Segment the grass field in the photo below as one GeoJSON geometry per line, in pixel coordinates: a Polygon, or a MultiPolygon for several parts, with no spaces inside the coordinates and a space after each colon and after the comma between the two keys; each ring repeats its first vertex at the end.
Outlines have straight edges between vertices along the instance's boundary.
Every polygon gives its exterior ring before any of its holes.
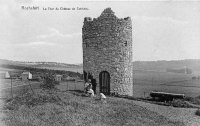
{"type": "MultiPolygon", "coordinates": [[[[40,84],[44,82],[32,81],[24,81],[13,79],[12,80],[12,92],[14,95],[15,97],[18,93],[19,94],[25,90],[31,90],[31,88],[34,90],[40,88],[40,84]],[[29,84],[30,82],[30,86],[29,84]]],[[[62,91],[73,90],[82,90],[83,92],[84,88],[84,82],[67,81],[63,81],[59,83],[60,86],[62,91]]],[[[4,98],[11,97],[11,80],[9,79],[0,79],[0,84],[1,98],[4,98]]]]}
{"type": "Polygon", "coordinates": [[[19,96],[12,100],[8,101],[7,105],[4,110],[8,110],[4,119],[6,125],[11,126],[15,125],[16,126],[23,126],[27,125],[31,126],[35,125],[40,126],[63,126],[61,125],[70,126],[122,126],[122,125],[127,126],[143,126],[141,125],[158,126],[162,125],[165,126],[186,126],[183,122],[175,120],[169,119],[169,118],[157,113],[158,112],[151,111],[139,105],[136,105],[133,101],[125,99],[110,97],[106,98],[107,102],[103,102],[97,97],[89,98],[91,97],[86,97],[80,92],[72,92],[70,91],[66,92],[60,91],[54,90],[56,91],[51,91],[37,90],[37,95],[31,96],[33,95],[26,94],[22,96],[19,96]]]}
{"type": "MultiPolygon", "coordinates": [[[[128,126],[128,125],[135,126],[147,125],[152,126],[182,126],[186,125],[182,121],[174,119],[180,116],[181,120],[190,121],[189,125],[193,123],[194,109],[180,109],[164,106],[158,106],[140,101],[141,102],[121,98],[111,97],[107,96],[107,104],[101,101],[98,96],[93,98],[87,97],[81,92],[84,87],[84,82],[75,82],[71,81],[65,82],[64,81],[57,85],[57,90],[44,90],[40,89],[40,82],[29,81],[34,92],[33,93],[28,82],[23,82],[19,80],[12,80],[13,88],[12,92],[14,97],[15,98],[6,100],[6,106],[4,107],[5,113],[4,122],[9,126],[35,126],[33,125],[47,126],[74,125],[85,126],[111,126],[115,125],[119,126],[123,125],[128,126]]],[[[133,97],[144,97],[148,96],[150,91],[161,91],[175,93],[183,93],[187,96],[195,97],[200,95],[200,80],[192,79],[193,75],[152,71],[134,70],[133,73],[133,97]]],[[[11,79],[0,79],[1,98],[11,98],[11,79]]],[[[0,71],[4,72],[7,71],[11,71],[15,73],[20,72],[21,70],[2,68],[0,71]]],[[[78,72],[74,68],[72,71],[78,72]]],[[[195,117],[196,121],[200,118],[195,117]]]]}
{"type": "Polygon", "coordinates": [[[35,68],[46,69],[59,70],[70,71],[74,72],[83,73],[83,69],[82,68],[78,68],[66,67],[47,67],[41,66],[43,67],[37,67],[35,68]]]}
{"type": "MultiPolygon", "coordinates": [[[[197,79],[193,80],[192,77],[196,75],[188,74],[173,73],[163,72],[150,71],[138,70],[134,70],[133,73],[133,95],[136,97],[141,97],[148,96],[149,92],[154,91],[162,91],[174,93],[182,93],[186,95],[187,96],[195,97],[200,95],[200,80],[197,79]]],[[[73,84],[73,82],[61,82],[61,84],[65,90],[67,88],[70,90],[78,90],[83,89],[84,84],[73,84]]],[[[5,88],[10,87],[10,83],[11,83],[9,79],[5,80],[4,78],[3,83],[1,79],[0,82],[0,84],[1,88],[5,88]]],[[[13,80],[13,86],[18,85],[22,85],[25,83],[19,81],[13,80]]],[[[9,69],[5,68],[0,69],[3,71],[9,71],[18,72],[21,70],[9,69]]],[[[30,82],[33,83],[35,82],[30,82]]]]}
{"type": "Polygon", "coordinates": [[[29,81],[24,82],[20,80],[17,80],[13,79],[12,82],[12,92],[11,89],[11,80],[9,79],[0,79],[0,93],[1,91],[0,96],[0,98],[9,98],[13,96],[11,95],[16,96],[21,93],[23,93],[24,90],[31,90],[31,88],[34,90],[40,88],[40,83],[42,82],[33,81],[27,82],[29,81]]]}
{"type": "Polygon", "coordinates": [[[63,81],[64,82],[60,82],[59,86],[61,88],[59,89],[63,91],[70,90],[79,90],[83,91],[84,89],[84,82],[80,82],[70,81],[63,81]]]}
{"type": "MultiPolygon", "coordinates": [[[[170,117],[175,116],[182,113],[182,110],[178,111],[180,113],[174,113],[175,110],[168,114],[168,110],[171,111],[170,107],[162,106],[167,110],[163,112],[167,114],[164,114],[158,110],[153,110],[147,108],[149,108],[146,103],[135,103],[135,101],[120,98],[108,97],[107,99],[107,103],[103,103],[98,96],[93,98],[85,97],[81,91],[83,90],[84,86],[84,82],[65,81],[61,82],[57,87],[58,90],[41,90],[39,86],[41,82],[30,81],[31,86],[34,92],[34,93],[30,90],[30,86],[28,82],[23,82],[19,80],[13,80],[13,89],[14,99],[10,99],[6,101],[5,111],[5,115],[3,119],[6,125],[11,126],[15,125],[16,126],[28,125],[33,126],[33,125],[48,126],[72,125],[73,126],[77,125],[84,126],[110,126],[114,125],[119,126],[124,125],[129,126],[127,125],[137,126],[143,125],[158,126],[162,125],[169,126],[183,126],[187,124],[188,119],[180,119],[185,120],[186,124],[179,120],[175,120],[170,117]],[[140,106],[142,104],[147,107],[140,106]]],[[[199,80],[192,80],[190,75],[179,74],[169,73],[149,72],[139,71],[135,73],[134,79],[133,92],[134,97],[143,97],[145,92],[147,96],[149,91],[155,90],[160,91],[164,91],[176,93],[184,93],[189,96],[199,96],[200,91],[199,84],[199,80]]],[[[1,79],[1,97],[11,97],[10,83],[11,83],[10,79],[1,79]]],[[[150,108],[155,108],[154,105],[149,104],[150,108]]],[[[187,113],[188,110],[183,110],[184,113],[187,113]]],[[[190,123],[194,123],[191,120],[190,123]]],[[[192,114],[193,110],[190,114],[192,114]]]]}
{"type": "Polygon", "coordinates": [[[164,72],[148,71],[136,70],[135,72],[134,70],[133,81],[133,95],[136,97],[141,97],[148,96],[151,91],[160,91],[174,93],[179,93],[187,95],[185,96],[195,97],[200,95],[200,80],[196,79],[194,81],[191,77],[195,75],[186,74],[172,73],[164,72]]]}
{"type": "Polygon", "coordinates": [[[193,75],[189,74],[172,73],[168,72],[163,72],[151,71],[137,70],[133,70],[133,76],[134,80],[141,80],[149,82],[149,81],[157,84],[169,82],[176,81],[180,81],[189,80],[191,79],[193,75]]]}
{"type": "MultiPolygon", "coordinates": [[[[11,85],[11,79],[0,79],[0,84],[1,88],[9,88],[11,85]]],[[[18,79],[12,79],[12,85],[15,86],[23,85],[28,84],[28,81],[22,81],[18,79]]],[[[31,82],[31,81],[29,82],[34,83],[36,82],[31,82]]]]}
{"type": "Polygon", "coordinates": [[[152,91],[156,91],[165,92],[174,93],[185,94],[185,96],[194,97],[196,97],[200,95],[200,87],[189,87],[177,86],[171,85],[173,86],[165,85],[145,85],[139,84],[141,85],[133,85],[133,96],[138,97],[146,97],[150,95],[148,94],[152,91]]]}

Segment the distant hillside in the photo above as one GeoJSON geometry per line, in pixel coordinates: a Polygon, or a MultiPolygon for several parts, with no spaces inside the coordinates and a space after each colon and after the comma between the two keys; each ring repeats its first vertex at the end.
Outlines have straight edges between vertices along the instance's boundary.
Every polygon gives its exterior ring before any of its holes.
{"type": "Polygon", "coordinates": [[[16,61],[8,60],[0,59],[0,67],[3,66],[7,65],[22,66],[34,68],[46,69],[61,70],[70,71],[82,73],[82,65],[68,64],[64,63],[50,62],[28,62],[16,61]]]}
{"type": "Polygon", "coordinates": [[[200,59],[189,59],[185,60],[181,60],[165,61],[139,61],[133,62],[133,69],[136,70],[148,70],[157,71],[166,72],[167,69],[181,69],[186,67],[190,69],[191,69],[194,74],[200,74],[200,59]]]}
{"type": "Polygon", "coordinates": [[[0,59],[0,64],[4,64],[15,65],[20,65],[35,66],[41,67],[44,66],[53,67],[57,66],[62,67],[81,67],[81,65],[69,64],[64,63],[50,62],[30,62],[16,61],[8,60],[0,59]]]}
{"type": "MultiPolygon", "coordinates": [[[[164,61],[166,60],[160,61],[137,61],[133,62],[133,69],[136,70],[152,71],[165,72],[168,70],[166,69],[182,69],[186,67],[192,70],[192,73],[196,74],[200,74],[200,59],[188,59],[184,60],[180,60],[164,61]]],[[[83,69],[83,65],[82,64],[74,65],[76,64],[71,64],[52,62],[27,62],[15,61],[0,59],[0,66],[3,65],[10,65],[23,66],[35,68],[50,69],[59,70],[63,70],[77,72],[82,73],[83,69]]]]}

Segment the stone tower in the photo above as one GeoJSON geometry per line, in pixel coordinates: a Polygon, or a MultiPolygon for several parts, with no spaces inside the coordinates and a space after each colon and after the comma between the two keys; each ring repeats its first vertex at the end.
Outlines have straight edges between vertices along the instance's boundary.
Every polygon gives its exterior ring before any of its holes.
{"type": "Polygon", "coordinates": [[[117,18],[111,8],[106,8],[101,14],[98,18],[94,18],[86,17],[84,19],[84,24],[82,30],[82,37],[83,41],[82,45],[83,49],[83,68],[85,81],[89,78],[95,79],[97,83],[97,87],[96,91],[106,94],[132,95],[133,90],[132,67],[132,23],[130,17],[124,18],[117,18]]]}

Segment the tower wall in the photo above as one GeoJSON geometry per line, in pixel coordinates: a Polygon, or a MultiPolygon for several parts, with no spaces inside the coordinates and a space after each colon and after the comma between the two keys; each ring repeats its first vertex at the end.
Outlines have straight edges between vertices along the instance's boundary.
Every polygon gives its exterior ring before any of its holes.
{"type": "Polygon", "coordinates": [[[82,30],[82,37],[83,41],[82,45],[83,49],[83,68],[84,72],[89,73],[96,79],[97,83],[97,91],[99,91],[99,74],[103,71],[107,71],[110,75],[110,92],[122,95],[132,95],[133,90],[132,69],[132,25],[131,18],[128,17],[123,19],[119,18],[115,16],[113,11],[109,7],[102,12],[101,16],[93,19],[89,18],[84,18],[84,24],[82,30]]]}

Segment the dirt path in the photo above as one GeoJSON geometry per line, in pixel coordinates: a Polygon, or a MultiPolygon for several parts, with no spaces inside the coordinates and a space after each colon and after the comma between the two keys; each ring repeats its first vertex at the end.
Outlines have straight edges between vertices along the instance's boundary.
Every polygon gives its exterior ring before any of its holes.
{"type": "Polygon", "coordinates": [[[171,120],[184,122],[186,124],[184,125],[191,126],[200,126],[200,117],[195,115],[195,111],[198,109],[188,108],[178,108],[166,106],[157,105],[143,102],[139,101],[133,101],[134,104],[144,107],[149,110],[152,111],[156,112],[170,119],[171,120]]]}

